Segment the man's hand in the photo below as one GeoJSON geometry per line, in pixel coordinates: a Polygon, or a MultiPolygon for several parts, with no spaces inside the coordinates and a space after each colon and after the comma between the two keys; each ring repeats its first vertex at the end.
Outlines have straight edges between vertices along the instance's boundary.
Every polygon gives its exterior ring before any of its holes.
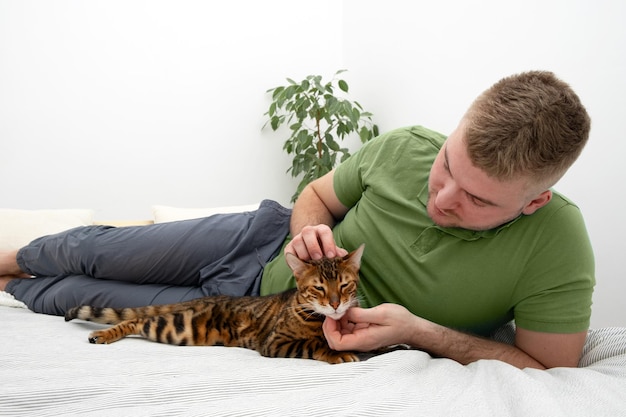
{"type": "Polygon", "coordinates": [[[319,259],[325,256],[330,258],[338,256],[345,256],[348,252],[344,249],[336,246],[333,235],[332,230],[328,225],[321,224],[314,226],[306,226],[302,228],[300,233],[293,237],[289,243],[285,248],[285,253],[292,253],[302,260],[319,259]]]}
{"type": "Polygon", "coordinates": [[[395,304],[383,304],[376,307],[369,309],[355,307],[348,310],[346,314],[338,321],[328,318],[324,322],[323,329],[329,345],[333,350],[346,350],[369,351],[388,346],[399,344],[408,344],[410,340],[407,333],[412,331],[412,323],[420,319],[409,312],[405,307],[395,304]]]}

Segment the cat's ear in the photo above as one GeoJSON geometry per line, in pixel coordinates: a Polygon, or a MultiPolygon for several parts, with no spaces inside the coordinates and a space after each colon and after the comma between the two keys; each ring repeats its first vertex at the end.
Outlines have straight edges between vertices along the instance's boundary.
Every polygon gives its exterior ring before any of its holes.
{"type": "Polygon", "coordinates": [[[288,265],[293,272],[294,276],[298,277],[302,275],[305,270],[310,267],[310,264],[302,260],[295,255],[291,253],[286,253],[285,258],[288,265]]]}
{"type": "Polygon", "coordinates": [[[363,243],[355,250],[351,252],[343,258],[347,261],[357,269],[359,269],[360,268],[361,260],[364,250],[365,244],[363,243]]]}

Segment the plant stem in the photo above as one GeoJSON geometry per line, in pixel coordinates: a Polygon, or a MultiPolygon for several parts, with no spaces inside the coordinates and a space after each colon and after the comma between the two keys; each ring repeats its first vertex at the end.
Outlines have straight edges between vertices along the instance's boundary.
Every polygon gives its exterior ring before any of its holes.
{"type": "Polygon", "coordinates": [[[322,157],[322,141],[320,125],[320,115],[319,117],[320,110],[318,109],[316,113],[316,131],[318,139],[317,145],[318,157],[321,161],[322,157]]]}

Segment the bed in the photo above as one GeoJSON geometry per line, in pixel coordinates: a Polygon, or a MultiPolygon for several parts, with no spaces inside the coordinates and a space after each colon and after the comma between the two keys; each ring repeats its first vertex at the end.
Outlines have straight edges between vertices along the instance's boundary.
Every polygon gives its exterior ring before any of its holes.
{"type": "MultiPolygon", "coordinates": [[[[0,292],[0,334],[2,357],[0,364],[0,416],[112,415],[183,416],[346,415],[370,416],[393,415],[429,416],[626,416],[626,328],[603,328],[590,330],[579,368],[557,368],[545,371],[530,369],[520,370],[499,361],[483,360],[464,366],[447,359],[436,359],[419,350],[400,350],[373,357],[361,362],[336,365],[311,360],[266,358],[251,350],[220,347],[181,347],[159,344],[136,338],[128,338],[111,345],[92,345],[87,342],[87,333],[101,325],[77,321],[66,323],[63,318],[33,313],[7,293],[0,292]]],[[[499,331],[495,338],[506,342],[512,340],[513,330],[510,324],[499,331]]],[[[15,218],[3,224],[0,209],[0,235],[9,233],[17,224],[15,218]]],[[[87,214],[75,222],[88,223],[93,221],[87,214]]],[[[27,219],[21,231],[39,222],[27,219]]],[[[56,229],[68,228],[67,222],[57,222],[56,229]]],[[[168,221],[165,217],[155,216],[154,221],[168,221]]],[[[42,233],[40,229],[28,233],[42,233]]]]}

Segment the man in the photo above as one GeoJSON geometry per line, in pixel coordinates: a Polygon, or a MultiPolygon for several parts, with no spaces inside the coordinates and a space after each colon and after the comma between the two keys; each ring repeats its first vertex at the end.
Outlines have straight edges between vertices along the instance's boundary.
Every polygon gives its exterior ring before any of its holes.
{"type": "Polygon", "coordinates": [[[503,79],[478,97],[449,138],[420,127],[399,129],[376,138],[332,172],[308,185],[297,201],[291,215],[265,202],[257,214],[226,217],[127,230],[111,229],[85,229],[37,240],[19,252],[0,257],[0,274],[10,275],[4,279],[7,291],[42,311],[57,313],[78,303],[132,304],[146,297],[153,302],[170,302],[204,293],[272,293],[295,285],[281,254],[275,256],[289,222],[292,239],[287,239],[282,252],[291,252],[303,259],[342,255],[364,242],[367,247],[362,261],[360,291],[364,308],[353,308],[338,322],[327,317],[323,327],[331,348],[367,350],[402,342],[464,364],[481,359],[498,359],[519,367],[577,366],[589,325],[594,276],[593,254],[580,212],[570,201],[550,190],[578,156],[588,139],[590,120],[574,91],[549,72],[528,72],[503,79]],[[225,240],[232,228],[237,236],[221,246],[239,248],[214,263],[212,250],[197,248],[216,235],[225,240]],[[513,318],[517,326],[514,346],[484,338],[513,318]],[[260,258],[257,269],[237,271],[252,264],[249,254],[260,258]],[[232,274],[244,283],[238,288],[229,288],[232,274]],[[48,278],[10,279],[25,273],[48,278]],[[242,245],[250,235],[265,242],[242,245]],[[242,278],[262,275],[262,280],[250,282],[242,278]],[[173,279],[172,263],[178,265],[173,279]]]}

